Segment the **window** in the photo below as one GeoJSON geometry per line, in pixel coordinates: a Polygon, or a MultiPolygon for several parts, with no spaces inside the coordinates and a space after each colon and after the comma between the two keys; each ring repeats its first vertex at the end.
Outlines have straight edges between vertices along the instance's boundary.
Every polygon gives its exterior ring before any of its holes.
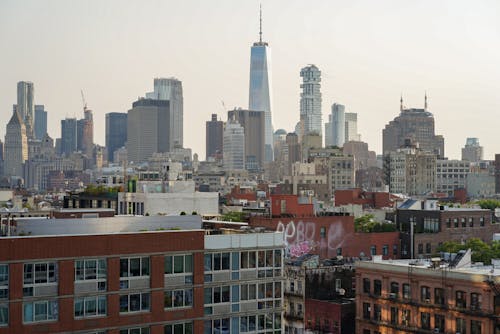
{"type": "Polygon", "coordinates": [[[363,319],[370,320],[371,307],[370,303],[363,303],[363,319]]]}
{"type": "Polygon", "coordinates": [[[483,228],[485,224],[484,217],[480,217],[479,220],[481,228],[482,226],[483,228]]]}
{"type": "Polygon", "coordinates": [[[423,245],[424,244],[420,243],[418,245],[418,254],[423,254],[423,245]]]}
{"type": "Polygon", "coordinates": [[[177,290],[169,290],[165,291],[164,302],[164,308],[168,309],[175,308],[192,307],[193,303],[193,289],[181,289],[177,290]]]}
{"type": "Polygon", "coordinates": [[[57,272],[56,274],[57,267],[56,262],[46,262],[42,263],[30,263],[24,264],[24,271],[23,282],[25,286],[27,285],[40,284],[53,283],[57,281],[57,272]]]}
{"type": "Polygon", "coordinates": [[[440,288],[435,288],[434,291],[434,303],[438,305],[444,305],[445,302],[444,289],[440,288]]]}
{"type": "Polygon", "coordinates": [[[474,221],[473,217],[469,217],[468,219],[469,225],[469,227],[474,227],[474,221]]]}
{"type": "Polygon", "coordinates": [[[381,321],[381,305],[377,304],[374,304],[374,309],[373,320],[377,321],[381,321]]]}
{"type": "Polygon", "coordinates": [[[450,218],[447,218],[446,221],[446,226],[447,228],[451,228],[451,222],[450,218]]]}
{"type": "Polygon", "coordinates": [[[403,298],[407,299],[411,299],[411,292],[410,285],[406,283],[404,283],[403,286],[403,298]]]}
{"type": "Polygon", "coordinates": [[[390,322],[391,324],[395,324],[397,325],[399,321],[398,318],[398,308],[394,307],[391,307],[390,310],[390,322]]]}
{"type": "Polygon", "coordinates": [[[421,312],[421,328],[429,330],[430,328],[430,313],[425,312],[421,312]]]}
{"type": "Polygon", "coordinates": [[[77,281],[103,279],[105,280],[107,276],[107,270],[106,259],[86,259],[84,260],[75,260],[75,281],[77,281]]]}
{"type": "Polygon", "coordinates": [[[430,300],[431,296],[430,288],[426,286],[422,286],[421,289],[421,301],[424,303],[430,303],[431,299],[430,300]]]}
{"type": "Polygon", "coordinates": [[[480,310],[481,308],[482,299],[482,295],[477,293],[471,293],[471,297],[470,302],[471,306],[471,310],[480,310]]]}
{"type": "Polygon", "coordinates": [[[107,302],[107,298],[103,295],[104,296],[94,296],[78,298],[74,298],[74,317],[77,318],[85,317],[102,316],[106,315],[107,302]]]}
{"type": "Polygon", "coordinates": [[[194,255],[190,254],[183,255],[165,256],[164,267],[164,274],[170,274],[193,273],[193,256],[194,255]]]}
{"type": "Polygon", "coordinates": [[[462,217],[461,220],[461,227],[466,227],[466,219],[462,217]]]}
{"type": "MultiPolygon", "coordinates": [[[[7,299],[8,299],[9,285],[9,268],[8,264],[0,264],[0,300],[7,299]]],[[[2,324],[1,320],[0,318],[0,324],[2,324]]]]}
{"type": "Polygon", "coordinates": [[[364,278],[363,281],[363,291],[364,293],[368,293],[368,295],[371,291],[371,287],[370,284],[371,286],[370,279],[368,278],[364,278]]]}
{"type": "Polygon", "coordinates": [[[254,315],[252,316],[244,316],[240,317],[240,333],[245,333],[250,332],[254,333],[256,329],[256,322],[257,324],[256,316],[254,315]]]}
{"type": "Polygon", "coordinates": [[[382,250],[382,255],[384,256],[388,256],[389,252],[389,246],[387,245],[383,245],[382,250]]]}
{"type": "Polygon", "coordinates": [[[401,320],[401,324],[404,326],[408,326],[410,325],[411,317],[411,311],[408,309],[404,309],[403,311],[402,309],[401,320]]]}
{"type": "Polygon", "coordinates": [[[445,316],[440,314],[435,314],[434,317],[434,326],[435,330],[434,331],[438,333],[444,333],[445,331],[445,316]]]}
{"type": "Polygon", "coordinates": [[[342,248],[340,247],[336,249],[336,255],[338,256],[342,256],[342,248]]]}
{"type": "Polygon", "coordinates": [[[431,254],[432,252],[431,243],[426,243],[426,254],[431,254]]]}
{"type": "Polygon", "coordinates": [[[150,293],[135,293],[137,294],[132,294],[120,295],[120,312],[123,313],[134,312],[145,311],[149,311],[150,307],[150,293]]]}
{"type": "Polygon", "coordinates": [[[466,323],[465,319],[461,318],[456,318],[456,333],[466,334],[466,323]]]}
{"type": "Polygon", "coordinates": [[[240,286],[240,295],[241,300],[253,300],[257,299],[256,292],[256,284],[244,284],[240,286]]]}
{"type": "Polygon", "coordinates": [[[373,255],[371,256],[376,255],[376,246],[374,245],[372,245],[370,249],[370,254],[373,255]]]}
{"type": "Polygon", "coordinates": [[[394,244],[393,247],[393,255],[397,255],[398,253],[398,245],[394,244]]]}
{"type": "Polygon", "coordinates": [[[482,325],[481,321],[475,320],[471,320],[471,334],[481,334],[482,332],[482,325]]]}
{"type": "Polygon", "coordinates": [[[133,258],[120,258],[120,278],[132,277],[149,276],[150,272],[149,267],[149,257],[137,257],[133,258]]]}
{"type": "Polygon", "coordinates": [[[169,324],[164,326],[164,334],[193,334],[193,323],[191,322],[187,322],[185,323],[169,324]]]}
{"type": "Polygon", "coordinates": [[[466,293],[463,291],[456,291],[456,307],[462,308],[466,308],[466,293]]]}
{"type": "MultiPolygon", "coordinates": [[[[241,252],[240,257],[241,269],[257,268],[256,267],[256,253],[255,251],[252,251],[248,252],[241,252]]],[[[205,264],[205,271],[207,271],[207,267],[205,264]]]]}
{"type": "Polygon", "coordinates": [[[374,287],[373,294],[376,296],[381,296],[382,284],[381,280],[374,280],[374,287]]]}
{"type": "Polygon", "coordinates": [[[326,229],[325,227],[321,227],[320,230],[320,236],[321,238],[325,238],[326,236],[326,229]]]}
{"type": "Polygon", "coordinates": [[[9,309],[8,304],[4,303],[6,304],[0,304],[0,326],[8,325],[9,317],[9,309]]]}
{"type": "Polygon", "coordinates": [[[212,271],[229,270],[230,268],[230,254],[229,252],[225,252],[223,253],[209,253],[205,254],[205,271],[212,271]]]}
{"type": "Polygon", "coordinates": [[[23,321],[26,323],[38,322],[49,321],[54,321],[58,319],[58,304],[57,300],[43,300],[41,301],[27,302],[23,303],[23,321]]]}
{"type": "Polygon", "coordinates": [[[219,286],[217,287],[205,288],[205,294],[204,292],[205,297],[204,300],[205,298],[204,304],[209,304],[226,303],[230,302],[230,286],[219,286]]]}
{"type": "Polygon", "coordinates": [[[148,327],[134,327],[136,328],[121,329],[119,332],[119,334],[150,334],[150,328],[148,327]]]}
{"type": "Polygon", "coordinates": [[[458,228],[458,218],[454,218],[453,221],[455,229],[456,228],[458,228]]]}
{"type": "Polygon", "coordinates": [[[397,282],[391,282],[390,287],[390,297],[393,298],[398,298],[399,292],[399,283],[397,282]]]}

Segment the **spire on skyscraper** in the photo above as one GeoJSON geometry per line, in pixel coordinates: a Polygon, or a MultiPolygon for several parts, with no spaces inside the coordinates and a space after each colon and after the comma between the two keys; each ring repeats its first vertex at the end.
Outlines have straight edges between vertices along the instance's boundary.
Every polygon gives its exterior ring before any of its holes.
{"type": "Polygon", "coordinates": [[[258,23],[260,23],[259,28],[259,42],[262,43],[262,6],[260,3],[260,20],[259,18],[260,22],[258,23]]]}
{"type": "Polygon", "coordinates": [[[424,110],[427,110],[428,108],[427,95],[425,91],[424,104],[424,110]]]}
{"type": "Polygon", "coordinates": [[[401,92],[400,105],[400,111],[403,111],[403,107],[404,109],[403,104],[403,99],[402,94],[401,92]]]}

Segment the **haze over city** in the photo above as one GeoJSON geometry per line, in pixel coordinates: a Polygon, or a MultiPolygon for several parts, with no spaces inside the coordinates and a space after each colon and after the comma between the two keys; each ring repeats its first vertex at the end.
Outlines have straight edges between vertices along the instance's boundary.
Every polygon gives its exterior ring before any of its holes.
{"type": "MultiPolygon", "coordinates": [[[[381,153],[383,127],[399,113],[399,99],[402,92],[405,106],[423,108],[425,90],[429,98],[429,110],[435,115],[436,133],[444,135],[447,157],[458,158],[466,137],[478,137],[485,149],[484,158],[491,159],[500,149],[496,134],[500,103],[497,90],[500,86],[499,3],[495,1],[468,2],[464,1],[349,1],[263,1],[263,40],[269,43],[272,53],[271,61],[274,129],[284,128],[290,133],[299,119],[300,69],[308,64],[315,64],[322,71],[323,123],[327,120],[332,102],[344,103],[346,111],[358,113],[358,131],[373,151],[381,153]]],[[[225,121],[228,109],[248,106],[250,45],[258,40],[259,18],[259,1],[144,1],[138,2],[104,1],[69,2],[65,1],[3,1],[0,5],[0,41],[2,45],[0,89],[1,118],[6,123],[16,102],[16,82],[23,80],[35,82],[35,103],[44,104],[48,114],[48,132],[53,138],[60,137],[60,120],[66,117],[83,117],[80,89],[84,90],[89,107],[94,111],[95,141],[104,145],[104,114],[111,112],[127,112],[135,100],[151,89],[154,77],[175,77],[182,81],[184,92],[184,145],[205,158],[204,127],[211,113],[216,113],[225,121]]],[[[0,131],[1,139],[6,132],[3,125],[0,131]]]]}

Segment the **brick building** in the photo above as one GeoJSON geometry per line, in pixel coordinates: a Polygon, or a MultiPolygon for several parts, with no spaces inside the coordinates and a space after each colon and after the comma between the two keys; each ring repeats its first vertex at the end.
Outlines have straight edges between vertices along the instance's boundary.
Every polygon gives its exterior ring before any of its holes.
{"type": "Polygon", "coordinates": [[[393,195],[388,192],[373,192],[365,191],[360,188],[353,188],[355,189],[337,190],[334,192],[335,198],[335,206],[339,206],[353,204],[358,204],[364,207],[369,208],[375,208],[377,209],[394,207],[396,201],[399,197],[393,195]]]}

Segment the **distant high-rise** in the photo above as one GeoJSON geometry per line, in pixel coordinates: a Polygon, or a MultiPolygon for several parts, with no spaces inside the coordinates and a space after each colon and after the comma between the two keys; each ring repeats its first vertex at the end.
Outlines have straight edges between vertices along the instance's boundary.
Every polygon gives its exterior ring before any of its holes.
{"type": "Polygon", "coordinates": [[[322,113],[321,109],[322,101],[322,97],[320,89],[321,75],[321,71],[314,65],[309,65],[301,69],[300,74],[302,78],[302,83],[300,87],[302,90],[300,97],[300,118],[303,127],[302,132],[303,130],[302,136],[310,134],[315,134],[322,135],[322,113]]]}
{"type": "Polygon", "coordinates": [[[170,134],[169,142],[171,146],[168,151],[170,151],[175,147],[183,147],[183,95],[182,82],[175,78],[154,78],[154,92],[146,93],[146,98],[158,100],[166,100],[170,101],[169,105],[170,111],[170,123],[169,136],[170,134]]]}
{"type": "Polygon", "coordinates": [[[345,106],[340,104],[334,103],[331,108],[331,117],[329,117],[331,125],[331,146],[343,147],[345,141],[345,129],[346,125],[345,116],[345,106]]]}
{"type": "Polygon", "coordinates": [[[170,126],[170,115],[169,100],[146,99],[142,98],[133,103],[133,107],[128,111],[127,122],[127,145],[128,161],[137,163],[146,161],[152,157],[153,153],[162,153],[170,151],[170,136],[169,132],[170,126]]]}
{"type": "Polygon", "coordinates": [[[108,154],[108,161],[114,162],[114,152],[124,146],[125,146],[127,139],[127,113],[121,113],[114,112],[106,114],[105,119],[106,132],[105,137],[106,143],[106,147],[108,154]]]}
{"type": "Polygon", "coordinates": [[[12,116],[6,127],[4,150],[4,175],[11,176],[16,176],[23,177],[23,165],[28,158],[28,142],[25,125],[19,113],[14,111],[12,116]]]}
{"type": "Polygon", "coordinates": [[[77,121],[77,149],[87,156],[89,159],[93,157],[93,150],[94,146],[93,139],[93,116],[92,111],[85,106],[84,109],[84,118],[77,121]]]}
{"type": "Polygon", "coordinates": [[[249,92],[249,110],[265,111],[265,161],[273,161],[273,130],[271,108],[272,104],[271,89],[272,85],[271,81],[270,54],[270,49],[267,42],[262,42],[262,14],[260,17],[260,22],[259,41],[254,43],[251,49],[250,69],[249,92]]]}
{"type": "Polygon", "coordinates": [[[210,157],[215,158],[218,156],[221,157],[223,152],[223,140],[224,122],[217,119],[217,114],[211,114],[211,120],[206,122],[206,160],[210,157]]]}
{"type": "Polygon", "coordinates": [[[224,169],[229,170],[240,170],[245,169],[245,136],[243,127],[237,122],[233,120],[229,119],[224,130],[223,139],[223,163],[224,169]]]}
{"type": "Polygon", "coordinates": [[[20,81],[17,85],[17,104],[16,109],[25,124],[28,138],[33,138],[34,120],[34,86],[32,82],[24,81],[20,81]]]}
{"type": "Polygon", "coordinates": [[[34,134],[36,139],[42,140],[47,132],[47,111],[45,111],[44,106],[45,105],[35,105],[35,114],[34,121],[35,119],[34,134]]]}
{"type": "Polygon", "coordinates": [[[332,114],[328,115],[328,122],[325,122],[325,137],[324,135],[325,141],[325,148],[327,148],[333,146],[333,139],[332,120],[332,114]]]}
{"type": "Polygon", "coordinates": [[[440,159],[444,158],[444,138],[439,135],[435,135],[435,126],[433,114],[428,111],[427,102],[427,97],[425,97],[424,109],[420,109],[412,108],[408,109],[403,106],[403,99],[400,100],[400,114],[386,125],[385,129],[383,129],[383,154],[385,155],[390,152],[394,152],[405,145],[405,141],[409,140],[413,143],[418,143],[418,147],[424,151],[436,154],[440,159]]]}
{"type": "Polygon", "coordinates": [[[483,148],[480,144],[478,138],[467,138],[466,142],[465,147],[462,148],[462,160],[464,160],[472,162],[478,162],[482,160],[483,160],[483,148]]]}
{"type": "Polygon", "coordinates": [[[352,141],[360,141],[360,136],[357,131],[357,113],[347,113],[346,111],[345,116],[345,142],[352,141]]]}
{"type": "Polygon", "coordinates": [[[263,168],[263,164],[265,156],[265,135],[264,131],[265,125],[265,113],[262,111],[258,111],[239,109],[236,109],[228,111],[228,120],[233,120],[239,123],[243,127],[245,136],[245,165],[247,170],[252,171],[257,171],[263,168]]]}
{"type": "Polygon", "coordinates": [[[67,118],[61,121],[61,155],[65,155],[67,156],[73,153],[73,152],[77,151],[78,147],[78,143],[77,118],[67,118]]]}

